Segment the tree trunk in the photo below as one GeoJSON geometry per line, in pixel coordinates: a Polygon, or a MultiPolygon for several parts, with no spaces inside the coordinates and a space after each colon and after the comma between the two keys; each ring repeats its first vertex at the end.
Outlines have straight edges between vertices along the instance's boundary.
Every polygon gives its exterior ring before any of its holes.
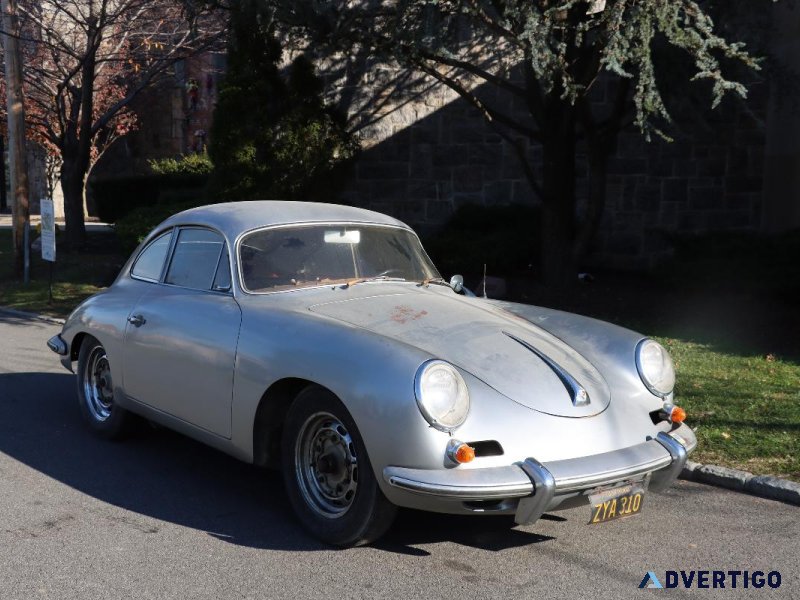
{"type": "Polygon", "coordinates": [[[609,158],[616,152],[618,135],[622,127],[622,120],[625,113],[631,86],[631,79],[621,78],[618,83],[615,97],[611,112],[605,122],[598,122],[587,97],[583,97],[578,104],[578,113],[588,146],[589,175],[589,193],[586,213],[577,236],[575,247],[575,259],[577,265],[584,261],[601,222],[603,213],[605,209],[608,167],[609,158]]]}
{"type": "Polygon", "coordinates": [[[589,192],[586,213],[577,236],[574,253],[576,264],[580,265],[585,260],[589,249],[599,227],[605,207],[607,179],[607,168],[610,152],[609,145],[604,138],[589,141],[589,192]]]}
{"type": "MultiPolygon", "coordinates": [[[[96,17],[92,15],[88,20],[86,35],[87,48],[94,49],[86,53],[81,69],[81,87],[73,92],[73,102],[79,102],[80,107],[76,120],[71,121],[68,126],[61,150],[61,183],[64,199],[67,248],[74,250],[84,246],[86,239],[84,204],[86,180],[91,166],[91,153],[93,133],[94,91],[97,46],[99,46],[99,35],[96,17]]],[[[95,5],[90,3],[90,14],[95,5]]]]}
{"type": "Polygon", "coordinates": [[[543,144],[543,167],[542,190],[543,200],[541,248],[542,271],[544,282],[551,287],[562,288],[574,284],[576,277],[573,250],[575,211],[575,151],[576,147],[575,132],[575,109],[562,101],[551,100],[547,112],[548,131],[543,144]]]}
{"type": "Polygon", "coordinates": [[[83,246],[86,240],[86,234],[84,216],[85,175],[74,161],[64,161],[61,172],[61,185],[64,198],[66,239],[69,250],[74,250],[83,246]]]}

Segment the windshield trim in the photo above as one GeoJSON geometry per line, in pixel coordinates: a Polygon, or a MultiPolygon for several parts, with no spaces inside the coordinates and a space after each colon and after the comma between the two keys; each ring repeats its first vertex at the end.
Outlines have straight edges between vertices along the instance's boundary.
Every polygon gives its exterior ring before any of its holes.
{"type": "MultiPolygon", "coordinates": [[[[416,238],[425,257],[438,273],[438,270],[425,249],[415,231],[407,226],[361,221],[348,220],[344,221],[305,221],[264,226],[253,228],[238,234],[234,244],[236,256],[236,276],[239,289],[246,295],[258,296],[275,294],[290,293],[323,288],[334,288],[343,284],[325,284],[270,291],[251,291],[245,285],[242,269],[242,263],[240,254],[242,241],[246,236],[263,231],[280,229],[315,226],[351,226],[401,230],[409,233],[416,238]]],[[[418,283],[413,281],[407,281],[406,283],[418,283]]],[[[403,283],[399,281],[393,281],[393,283],[403,283]]],[[[382,280],[376,283],[384,283],[382,280]]]]}

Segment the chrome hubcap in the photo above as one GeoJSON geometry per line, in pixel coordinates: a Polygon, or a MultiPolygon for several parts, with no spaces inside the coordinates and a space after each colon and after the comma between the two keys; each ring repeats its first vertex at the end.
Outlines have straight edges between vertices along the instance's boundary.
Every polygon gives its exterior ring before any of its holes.
{"type": "Polygon", "coordinates": [[[103,347],[96,347],[92,351],[87,361],[83,381],[84,394],[86,399],[87,407],[92,417],[98,421],[106,421],[111,415],[113,404],[113,387],[109,362],[103,347]]]}
{"type": "Polygon", "coordinates": [[[358,478],[358,463],[353,440],[344,425],[335,417],[328,413],[317,413],[307,419],[300,431],[295,444],[295,464],[297,481],[306,502],[316,513],[327,518],[336,518],[345,514],[351,506],[356,494],[358,478]]]}

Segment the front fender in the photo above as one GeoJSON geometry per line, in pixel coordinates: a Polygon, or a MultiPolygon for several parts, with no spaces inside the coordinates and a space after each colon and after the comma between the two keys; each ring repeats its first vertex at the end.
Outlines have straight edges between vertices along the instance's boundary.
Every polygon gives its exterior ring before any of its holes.
{"type": "Polygon", "coordinates": [[[87,334],[95,338],[103,345],[111,365],[114,378],[114,387],[115,401],[123,405],[127,404],[126,397],[124,392],[123,369],[124,353],[123,348],[126,320],[142,290],[139,286],[150,285],[128,280],[122,280],[83,301],[68,317],[62,329],[61,335],[68,348],[68,353],[62,360],[62,364],[71,370],[71,362],[77,360],[78,349],[75,344],[77,336],[87,334]]]}
{"type": "Polygon", "coordinates": [[[369,453],[373,468],[380,482],[382,468],[399,456],[409,465],[431,468],[433,455],[443,457],[443,450],[449,436],[430,427],[417,408],[414,392],[414,376],[419,366],[432,356],[413,347],[329,318],[288,310],[259,310],[243,306],[242,325],[237,354],[232,415],[233,443],[249,456],[253,456],[253,427],[259,403],[265,391],[277,380],[287,378],[305,379],[329,389],[344,403],[356,423],[369,453]]]}

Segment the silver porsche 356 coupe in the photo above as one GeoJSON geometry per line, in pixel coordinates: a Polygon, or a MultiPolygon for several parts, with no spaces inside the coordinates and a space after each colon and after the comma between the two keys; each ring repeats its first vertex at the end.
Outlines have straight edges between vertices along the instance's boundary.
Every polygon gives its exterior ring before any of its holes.
{"type": "Polygon", "coordinates": [[[75,366],[80,412],[94,431],[109,438],[121,435],[139,416],[174,429],[250,463],[281,467],[289,499],[303,525],[320,539],[339,546],[372,542],[388,529],[398,506],[457,514],[513,514],[518,523],[534,523],[544,512],[586,504],[588,522],[598,523],[640,512],[646,492],[662,490],[674,481],[697,442],[682,409],[673,404],[674,367],[667,351],[657,342],[611,324],[553,310],[474,297],[458,276],[444,282],[409,226],[385,215],[343,206],[282,201],[253,201],[205,206],[173,215],[149,234],[109,288],[80,304],[48,344],[70,371],[75,366]]]}

